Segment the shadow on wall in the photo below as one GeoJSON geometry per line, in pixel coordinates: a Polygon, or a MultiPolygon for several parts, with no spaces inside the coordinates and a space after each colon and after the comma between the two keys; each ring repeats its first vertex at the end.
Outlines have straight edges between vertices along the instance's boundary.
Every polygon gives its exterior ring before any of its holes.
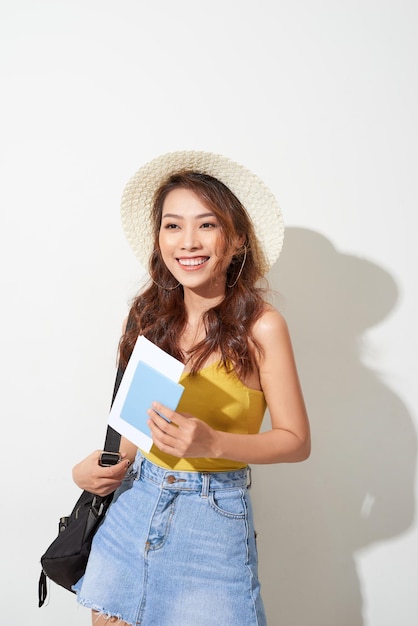
{"type": "Polygon", "coordinates": [[[388,316],[397,301],[397,286],[385,270],[364,259],[339,253],[325,237],[309,229],[287,228],[283,255],[269,277],[271,288],[281,294],[278,304],[289,324],[312,429],[312,456],[305,463],[255,467],[253,499],[259,540],[260,572],[269,626],[362,626],[362,593],[354,559],[356,550],[399,535],[412,524],[414,511],[413,488],[417,443],[412,421],[405,406],[379,375],[364,364],[360,357],[367,352],[367,344],[361,345],[361,334],[388,316]]]}

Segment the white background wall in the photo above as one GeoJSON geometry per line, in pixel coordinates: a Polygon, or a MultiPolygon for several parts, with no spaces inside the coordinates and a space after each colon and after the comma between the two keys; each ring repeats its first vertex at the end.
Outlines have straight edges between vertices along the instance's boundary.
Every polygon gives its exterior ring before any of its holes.
{"type": "Polygon", "coordinates": [[[277,193],[288,226],[284,253],[269,278],[290,326],[313,429],[313,457],[301,465],[254,468],[254,493],[262,576],[270,626],[417,626],[418,528],[415,520],[417,431],[417,216],[417,4],[411,0],[291,1],[105,0],[2,0],[0,5],[1,243],[2,476],[1,565],[2,625],[70,625],[91,623],[87,609],[77,609],[73,595],[52,585],[49,606],[37,609],[39,557],[56,533],[57,517],[68,512],[78,492],[71,480],[72,464],[103,443],[120,327],[142,272],[125,242],[119,222],[119,200],[125,182],[141,164],[163,152],[179,149],[202,149],[223,153],[251,168],[277,193]]]}

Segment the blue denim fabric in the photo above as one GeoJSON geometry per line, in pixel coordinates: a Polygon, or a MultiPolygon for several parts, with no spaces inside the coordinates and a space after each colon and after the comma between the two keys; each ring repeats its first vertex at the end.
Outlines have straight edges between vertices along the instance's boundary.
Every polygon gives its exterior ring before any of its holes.
{"type": "Polygon", "coordinates": [[[109,616],[114,616],[136,626],[266,626],[257,573],[257,555],[252,513],[247,483],[249,469],[215,473],[179,472],[163,469],[151,463],[138,453],[136,460],[118,491],[103,523],[96,534],[85,575],[74,587],[80,603],[109,616]]]}

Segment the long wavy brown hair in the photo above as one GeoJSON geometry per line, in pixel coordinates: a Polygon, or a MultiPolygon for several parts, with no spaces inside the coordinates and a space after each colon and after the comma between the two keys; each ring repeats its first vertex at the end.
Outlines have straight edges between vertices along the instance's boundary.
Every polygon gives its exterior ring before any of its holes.
{"type": "Polygon", "coordinates": [[[234,369],[239,376],[244,377],[256,368],[256,359],[262,350],[252,334],[253,325],[264,311],[266,288],[262,280],[266,268],[265,260],[256,238],[252,222],[238,198],[219,180],[209,175],[191,171],[184,171],[171,176],[160,186],[155,195],[151,216],[154,236],[153,251],[149,263],[149,271],[152,282],[133,301],[126,331],[120,342],[120,360],[122,365],[126,366],[138,335],[141,334],[182,362],[190,362],[191,374],[197,373],[213,353],[219,353],[222,364],[229,370],[234,369]],[[182,289],[163,262],[159,245],[159,238],[164,200],[170,192],[177,188],[189,189],[216,215],[223,237],[224,246],[221,255],[233,256],[227,270],[225,297],[221,302],[204,313],[203,320],[206,337],[185,354],[180,347],[180,339],[187,323],[187,319],[182,289]],[[245,244],[236,252],[237,237],[245,237],[245,244]]]}

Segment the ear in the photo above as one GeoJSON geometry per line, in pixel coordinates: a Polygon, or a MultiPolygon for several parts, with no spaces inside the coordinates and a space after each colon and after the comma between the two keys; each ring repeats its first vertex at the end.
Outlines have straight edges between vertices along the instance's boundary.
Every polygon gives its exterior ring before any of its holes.
{"type": "Polygon", "coordinates": [[[247,241],[247,238],[245,234],[236,238],[235,244],[236,250],[237,251],[241,249],[247,241]]]}

